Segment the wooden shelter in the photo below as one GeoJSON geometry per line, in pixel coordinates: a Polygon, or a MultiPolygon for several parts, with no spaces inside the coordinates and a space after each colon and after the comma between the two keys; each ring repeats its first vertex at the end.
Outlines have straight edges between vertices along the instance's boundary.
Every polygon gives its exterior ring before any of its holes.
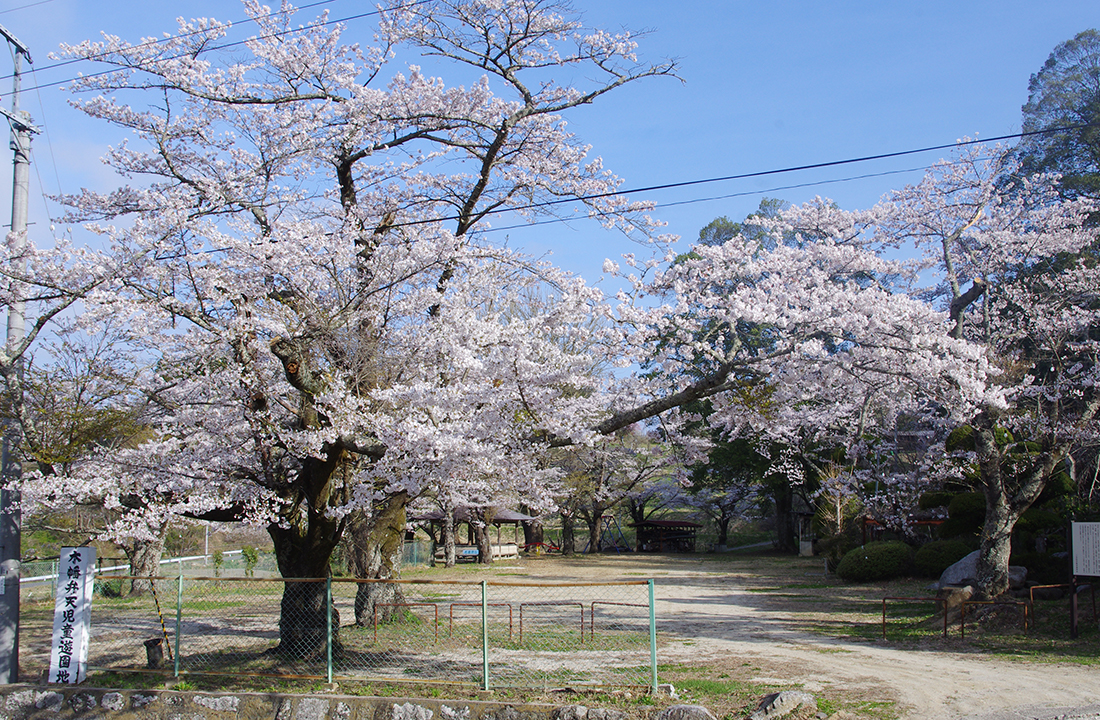
{"type": "MultiPolygon", "coordinates": [[[[484,508],[459,507],[454,510],[454,518],[456,553],[458,559],[476,560],[479,554],[473,526],[473,522],[486,517],[488,524],[496,527],[496,538],[491,548],[493,558],[516,557],[522,544],[520,537],[520,526],[538,518],[514,511],[496,507],[484,508]],[[509,542],[502,538],[501,527],[505,525],[513,525],[513,541],[509,542]],[[461,530],[465,526],[464,543],[461,530]]],[[[408,519],[410,524],[428,525],[426,530],[436,544],[435,553],[438,560],[442,559],[442,542],[444,515],[442,511],[434,510],[410,515],[408,519]]]]}
{"type": "Polygon", "coordinates": [[[697,530],[701,525],[693,522],[681,520],[647,520],[642,522],[629,525],[636,529],[637,543],[636,548],[638,552],[657,552],[686,553],[695,552],[697,530]]]}

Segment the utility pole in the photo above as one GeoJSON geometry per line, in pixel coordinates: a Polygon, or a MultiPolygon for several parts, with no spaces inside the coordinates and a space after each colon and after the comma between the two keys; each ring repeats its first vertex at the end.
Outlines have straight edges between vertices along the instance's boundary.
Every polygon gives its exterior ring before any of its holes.
{"type": "MultiPolygon", "coordinates": [[[[13,368],[9,380],[9,409],[11,413],[4,429],[1,458],[4,488],[0,492],[0,684],[18,683],[18,667],[21,542],[21,499],[19,487],[22,471],[19,447],[22,443],[22,435],[16,412],[23,403],[23,374],[21,345],[25,335],[24,315],[25,305],[17,283],[13,282],[13,296],[7,319],[7,351],[13,360],[13,368]]],[[[31,133],[38,131],[30,123],[29,115],[19,109],[22,58],[32,63],[29,49],[4,27],[0,25],[0,33],[15,50],[11,110],[0,109],[11,125],[11,147],[14,152],[11,227],[8,242],[15,262],[19,263],[27,242],[30,146],[31,133]]]]}

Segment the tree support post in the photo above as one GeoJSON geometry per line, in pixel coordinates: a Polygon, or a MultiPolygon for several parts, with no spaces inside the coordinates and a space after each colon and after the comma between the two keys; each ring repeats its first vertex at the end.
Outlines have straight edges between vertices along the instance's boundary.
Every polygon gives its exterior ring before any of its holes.
{"type": "Polygon", "coordinates": [[[1070,591],[1071,589],[1070,606],[1070,621],[1071,639],[1077,639],[1079,634],[1079,617],[1078,588],[1077,575],[1071,577],[1070,591]]]}
{"type": "Polygon", "coordinates": [[[184,578],[182,572],[178,575],[175,638],[174,675],[178,679],[180,672],[181,657],[180,653],[181,637],[182,615],[183,587],[184,578]]]}
{"type": "Polygon", "coordinates": [[[488,621],[488,611],[487,580],[481,581],[481,603],[482,625],[482,642],[483,664],[483,688],[486,692],[490,690],[489,665],[489,644],[488,621]]]}
{"type": "Polygon", "coordinates": [[[331,685],[333,681],[333,615],[332,580],[330,576],[326,578],[326,651],[327,673],[327,683],[331,685]]]}
{"type": "Polygon", "coordinates": [[[655,605],[655,587],[653,578],[647,581],[648,589],[649,623],[650,659],[651,681],[651,693],[655,696],[658,690],[657,659],[656,636],[655,605]]]}

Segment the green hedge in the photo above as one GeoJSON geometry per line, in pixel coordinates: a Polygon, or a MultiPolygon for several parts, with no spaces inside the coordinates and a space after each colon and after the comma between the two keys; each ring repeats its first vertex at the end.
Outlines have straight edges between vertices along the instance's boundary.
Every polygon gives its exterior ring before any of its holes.
{"type": "Polygon", "coordinates": [[[863,582],[889,579],[906,575],[911,571],[913,556],[912,550],[905,542],[895,541],[877,541],[854,549],[845,554],[837,568],[836,573],[841,579],[851,582],[863,582]]]}
{"type": "Polygon", "coordinates": [[[974,492],[956,494],[951,500],[948,506],[948,519],[939,528],[940,537],[946,539],[971,535],[977,536],[980,532],[985,518],[985,500],[982,494],[974,492]]]}
{"type": "Polygon", "coordinates": [[[948,506],[955,493],[947,491],[930,491],[921,495],[918,501],[920,509],[925,510],[948,506]]]}

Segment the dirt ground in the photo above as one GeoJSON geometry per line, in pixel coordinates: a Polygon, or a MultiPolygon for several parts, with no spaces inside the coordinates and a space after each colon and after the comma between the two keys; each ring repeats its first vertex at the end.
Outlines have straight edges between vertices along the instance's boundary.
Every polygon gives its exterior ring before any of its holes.
{"type": "MultiPolygon", "coordinates": [[[[522,574],[532,581],[636,580],[642,577],[654,577],[658,631],[662,640],[658,659],[661,665],[702,666],[711,677],[733,677],[764,684],[799,687],[813,694],[860,699],[864,708],[886,707],[880,716],[918,720],[931,719],[1015,720],[1025,718],[1100,718],[1100,667],[1094,665],[1044,662],[989,656],[973,651],[935,651],[898,649],[880,641],[845,640],[800,630],[793,616],[815,611],[778,603],[734,563],[716,562],[700,556],[652,556],[626,554],[576,558],[539,558],[522,561],[522,574]]],[[[811,581],[824,575],[819,560],[810,558],[791,564],[789,572],[811,581]]]]}

